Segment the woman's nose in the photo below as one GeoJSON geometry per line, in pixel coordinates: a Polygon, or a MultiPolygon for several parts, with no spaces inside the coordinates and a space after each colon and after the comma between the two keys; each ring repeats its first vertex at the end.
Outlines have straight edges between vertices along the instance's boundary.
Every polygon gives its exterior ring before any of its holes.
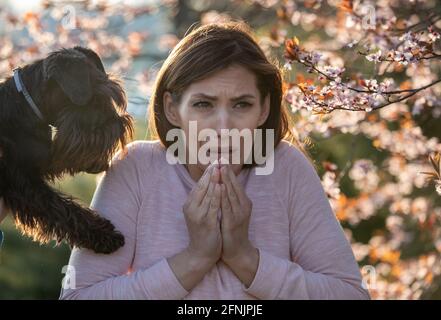
{"type": "Polygon", "coordinates": [[[215,127],[217,132],[220,137],[221,134],[223,129],[232,129],[231,126],[232,125],[231,116],[227,111],[222,109],[218,111],[216,116],[215,119],[215,127]]]}

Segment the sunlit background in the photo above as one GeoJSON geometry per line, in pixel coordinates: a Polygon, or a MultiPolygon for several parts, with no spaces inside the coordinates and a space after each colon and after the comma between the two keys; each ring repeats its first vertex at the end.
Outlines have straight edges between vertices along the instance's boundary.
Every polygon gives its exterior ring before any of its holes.
{"type": "MultiPolygon", "coordinates": [[[[315,163],[332,206],[346,233],[373,299],[441,299],[441,178],[439,174],[439,159],[431,162],[428,157],[441,151],[439,122],[441,114],[440,61],[441,53],[438,36],[441,26],[441,6],[437,0],[391,1],[248,0],[82,1],[0,1],[0,78],[10,77],[13,68],[44,56],[52,50],[77,45],[87,46],[99,53],[108,71],[122,77],[128,95],[130,112],[136,119],[135,139],[145,139],[147,105],[156,73],[172,48],[194,25],[233,19],[245,20],[253,28],[263,49],[277,59],[286,72],[285,90],[287,103],[294,120],[293,130],[315,163]],[[428,88],[398,102],[373,110],[389,100],[377,90],[410,92],[424,86],[428,88]],[[355,105],[354,97],[365,99],[367,103],[357,111],[334,111],[327,115],[325,110],[338,109],[337,96],[348,105],[355,105]],[[339,80],[377,93],[365,95],[358,93],[352,96],[339,86],[339,80]],[[327,72],[329,79],[320,78],[314,67],[327,72]],[[315,52],[310,60],[302,60],[301,53],[315,52]],[[324,111],[317,102],[327,104],[324,111]]],[[[63,274],[62,269],[68,262],[69,250],[68,246],[39,245],[22,236],[16,229],[10,217],[0,225],[6,236],[0,254],[0,299],[58,299],[63,274]]],[[[96,186],[97,175],[81,174],[58,182],[56,187],[89,205],[96,186]]]]}

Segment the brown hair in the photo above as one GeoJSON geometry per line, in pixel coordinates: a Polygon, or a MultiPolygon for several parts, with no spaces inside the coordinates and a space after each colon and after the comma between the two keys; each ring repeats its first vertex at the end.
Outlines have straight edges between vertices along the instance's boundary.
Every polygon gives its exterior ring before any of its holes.
{"type": "MultiPolygon", "coordinates": [[[[166,140],[167,131],[176,127],[169,122],[165,114],[163,103],[163,96],[165,91],[169,91],[172,95],[174,102],[179,102],[183,92],[191,83],[198,81],[233,64],[238,64],[248,69],[256,75],[257,85],[262,103],[266,96],[270,93],[270,109],[268,117],[264,124],[258,128],[263,130],[263,137],[266,137],[265,129],[274,129],[274,148],[278,145],[282,139],[288,139],[292,142],[296,142],[289,128],[289,114],[287,108],[282,105],[283,89],[282,68],[274,61],[270,61],[260,47],[252,34],[250,27],[243,22],[224,22],[220,23],[214,23],[198,27],[185,36],[174,48],[162,66],[157,76],[149,106],[149,127],[151,131],[151,137],[158,138],[166,148],[174,142],[166,140]]],[[[244,164],[244,167],[251,167],[256,165],[253,158],[252,164],[244,164]]],[[[263,143],[263,154],[266,155],[265,145],[263,143]]]]}

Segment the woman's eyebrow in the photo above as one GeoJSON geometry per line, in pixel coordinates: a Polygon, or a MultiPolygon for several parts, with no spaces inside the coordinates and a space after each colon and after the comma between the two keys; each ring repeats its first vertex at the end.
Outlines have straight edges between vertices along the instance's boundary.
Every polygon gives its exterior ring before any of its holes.
{"type": "MultiPolygon", "coordinates": [[[[206,99],[215,101],[219,99],[218,98],[217,96],[211,96],[204,93],[202,93],[192,94],[191,98],[204,98],[206,99]]],[[[251,98],[256,98],[255,95],[251,94],[242,94],[242,95],[230,99],[230,101],[237,101],[242,99],[251,98]]]]}

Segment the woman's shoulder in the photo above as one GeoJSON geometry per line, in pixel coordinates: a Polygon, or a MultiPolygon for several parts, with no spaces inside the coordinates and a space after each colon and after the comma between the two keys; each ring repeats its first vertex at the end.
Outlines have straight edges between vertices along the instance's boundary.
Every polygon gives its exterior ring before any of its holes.
{"type": "Polygon", "coordinates": [[[153,166],[157,158],[163,154],[163,148],[159,140],[136,140],[127,144],[124,149],[120,149],[114,156],[112,160],[112,167],[120,167],[149,168],[153,166]]]}
{"type": "Polygon", "coordinates": [[[319,176],[315,167],[312,161],[299,146],[284,140],[275,148],[274,171],[272,176],[274,184],[274,188],[278,194],[283,204],[289,208],[295,203],[303,203],[308,200],[319,201],[327,200],[324,195],[319,176]]]}
{"type": "Polygon", "coordinates": [[[136,140],[131,142],[126,145],[127,151],[133,155],[133,156],[138,157],[144,155],[151,155],[155,152],[159,151],[161,147],[161,144],[159,140],[136,140]]]}
{"type": "Polygon", "coordinates": [[[315,171],[312,161],[299,146],[286,140],[281,140],[279,144],[276,146],[274,154],[274,169],[278,171],[283,174],[284,173],[290,172],[295,174],[300,173],[305,173],[305,171],[315,171]]]}
{"type": "Polygon", "coordinates": [[[142,190],[146,187],[145,182],[141,177],[151,177],[153,172],[158,169],[154,167],[160,165],[161,161],[157,161],[163,152],[159,140],[137,140],[127,144],[124,148],[119,150],[113,157],[108,170],[106,170],[105,175],[117,180],[122,181],[129,185],[138,185],[138,190],[142,190]]]}

